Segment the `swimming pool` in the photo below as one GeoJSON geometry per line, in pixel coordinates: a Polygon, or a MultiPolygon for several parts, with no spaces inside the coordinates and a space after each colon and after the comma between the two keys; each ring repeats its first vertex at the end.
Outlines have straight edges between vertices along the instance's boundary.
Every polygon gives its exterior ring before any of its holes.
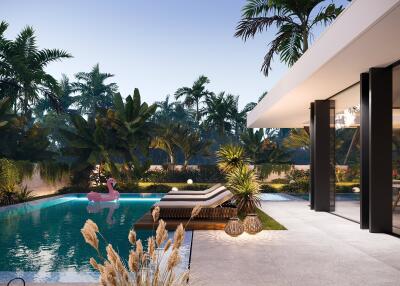
{"type": "Polygon", "coordinates": [[[281,193],[262,193],[260,196],[261,200],[264,201],[285,201],[296,200],[297,198],[293,196],[287,194],[281,193]]]}
{"type": "MultiPolygon", "coordinates": [[[[89,203],[84,194],[59,196],[8,207],[0,207],[0,283],[4,283],[17,276],[22,277],[29,282],[97,282],[98,275],[89,264],[89,257],[96,257],[96,252],[90,246],[85,243],[80,231],[85,221],[89,218],[97,223],[103,236],[113,245],[123,258],[127,259],[129,247],[127,236],[135,221],[148,211],[154,203],[163,196],[159,194],[122,194],[118,202],[99,203],[95,204],[89,203]]],[[[191,232],[187,232],[182,250],[182,265],[187,266],[189,261],[191,238],[191,232]]],[[[148,237],[152,235],[152,231],[136,230],[138,238],[145,244],[148,237]]],[[[100,249],[104,249],[104,244],[100,244],[100,249]]],[[[171,238],[174,233],[170,233],[171,238]]]]}

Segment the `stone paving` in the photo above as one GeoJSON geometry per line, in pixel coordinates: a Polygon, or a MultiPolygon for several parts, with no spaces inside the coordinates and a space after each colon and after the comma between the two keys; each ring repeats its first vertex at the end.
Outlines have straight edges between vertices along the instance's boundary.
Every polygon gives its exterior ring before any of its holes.
{"type": "Polygon", "coordinates": [[[195,285],[272,285],[277,286],[290,285],[323,286],[332,285],[400,285],[400,238],[389,235],[368,233],[368,230],[360,230],[358,224],[328,213],[310,211],[305,201],[287,201],[283,202],[264,202],[262,208],[269,214],[285,226],[288,231],[265,231],[254,236],[244,234],[236,238],[229,237],[222,231],[195,231],[194,238],[191,269],[194,277],[195,285]]]}

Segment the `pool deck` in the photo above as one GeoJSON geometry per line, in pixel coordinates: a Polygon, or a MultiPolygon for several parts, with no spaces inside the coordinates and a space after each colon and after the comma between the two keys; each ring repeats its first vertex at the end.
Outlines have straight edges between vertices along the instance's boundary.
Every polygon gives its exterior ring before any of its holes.
{"type": "MultiPolygon", "coordinates": [[[[188,230],[223,230],[228,220],[200,220],[194,219],[190,220],[185,229],[188,230]]],[[[134,225],[134,228],[138,230],[143,229],[156,229],[158,225],[158,222],[154,223],[151,213],[147,212],[144,216],[139,219],[134,225]]],[[[184,227],[188,219],[172,220],[174,219],[163,219],[166,223],[166,229],[168,230],[175,231],[178,225],[183,223],[184,227]]]]}
{"type": "Polygon", "coordinates": [[[203,282],[209,282],[213,285],[272,285],[276,286],[297,285],[313,286],[328,285],[400,285],[400,238],[389,235],[368,233],[368,230],[360,230],[358,224],[328,213],[310,211],[305,201],[285,201],[283,202],[263,202],[262,207],[268,214],[285,226],[289,230],[283,231],[264,231],[254,236],[244,234],[236,238],[229,237],[222,231],[196,231],[194,235],[191,268],[194,279],[203,282]]]}

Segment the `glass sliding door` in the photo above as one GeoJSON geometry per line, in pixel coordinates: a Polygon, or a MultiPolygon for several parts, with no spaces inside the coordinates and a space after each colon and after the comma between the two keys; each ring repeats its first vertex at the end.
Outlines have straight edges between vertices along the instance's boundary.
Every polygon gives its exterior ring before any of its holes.
{"type": "Polygon", "coordinates": [[[355,85],[334,97],[336,107],[335,112],[335,198],[335,207],[333,213],[360,223],[360,98],[359,85],[355,85]]]}
{"type": "Polygon", "coordinates": [[[400,234],[400,66],[398,66],[393,68],[393,107],[392,111],[393,119],[393,129],[392,152],[392,166],[393,182],[392,186],[393,194],[393,203],[392,207],[393,219],[393,232],[400,234]]]}

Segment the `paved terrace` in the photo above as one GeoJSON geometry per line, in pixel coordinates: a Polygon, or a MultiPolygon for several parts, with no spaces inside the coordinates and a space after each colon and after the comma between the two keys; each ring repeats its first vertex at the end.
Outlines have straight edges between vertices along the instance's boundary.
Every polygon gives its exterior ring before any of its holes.
{"type": "Polygon", "coordinates": [[[358,224],[328,213],[310,211],[305,201],[286,201],[284,202],[264,202],[262,207],[267,213],[287,227],[288,231],[265,231],[255,236],[244,234],[237,238],[231,238],[222,231],[196,231],[194,237],[191,268],[194,275],[201,280],[200,285],[272,285],[276,286],[285,285],[326,285],[375,285],[400,285],[400,239],[389,235],[381,234],[372,234],[365,230],[360,230],[358,224]]]}

